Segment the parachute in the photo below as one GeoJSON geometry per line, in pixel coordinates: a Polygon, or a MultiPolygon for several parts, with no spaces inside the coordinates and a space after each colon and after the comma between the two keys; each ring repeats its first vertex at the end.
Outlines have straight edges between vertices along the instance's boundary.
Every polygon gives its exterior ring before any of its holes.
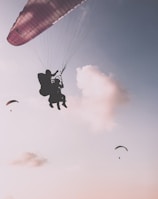
{"type": "Polygon", "coordinates": [[[27,4],[26,4],[13,25],[7,37],[8,42],[14,46],[18,46],[26,43],[37,36],[38,35],[48,28],[53,25],[60,19],[77,7],[77,6],[86,1],[87,0],[28,0],[27,4]]]}
{"type": "MultiPolygon", "coordinates": [[[[128,151],[127,147],[119,145],[120,146],[115,147],[115,151],[116,150],[120,148],[123,148],[124,150],[128,151]]],[[[118,157],[119,159],[121,158],[119,157],[118,157]]]]}
{"type": "Polygon", "coordinates": [[[8,105],[15,102],[19,103],[19,101],[15,100],[11,100],[7,102],[6,105],[8,105]]]}
{"type": "Polygon", "coordinates": [[[120,146],[115,147],[115,150],[119,148],[123,148],[127,151],[128,151],[127,147],[123,146],[120,145],[120,146]]]}

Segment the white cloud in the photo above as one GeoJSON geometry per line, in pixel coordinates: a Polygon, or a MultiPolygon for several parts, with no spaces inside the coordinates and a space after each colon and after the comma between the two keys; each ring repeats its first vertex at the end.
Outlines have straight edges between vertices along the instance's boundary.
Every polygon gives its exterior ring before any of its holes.
{"type": "Polygon", "coordinates": [[[66,109],[61,106],[60,115],[56,107],[52,110],[49,106],[46,98],[38,101],[33,99],[28,100],[29,104],[33,105],[38,107],[38,110],[42,108],[46,110],[46,113],[49,118],[52,118],[52,115],[56,117],[56,124],[54,124],[54,128],[60,126],[61,122],[67,129],[70,123],[70,128],[78,128],[80,129],[89,128],[90,131],[95,132],[100,132],[110,130],[116,125],[115,117],[117,112],[120,107],[126,103],[129,99],[127,91],[123,88],[121,84],[116,80],[114,75],[112,74],[107,75],[99,70],[99,67],[91,65],[80,67],[76,69],[77,74],[76,75],[76,83],[81,95],[76,96],[67,96],[67,102],[68,108],[66,109]],[[59,125],[58,121],[59,119],[59,125]]]}
{"type": "Polygon", "coordinates": [[[110,74],[109,76],[99,71],[98,67],[90,65],[88,65],[81,68],[77,68],[77,85],[81,92],[81,96],[77,98],[76,97],[71,99],[72,104],[70,105],[73,105],[73,110],[78,113],[79,116],[92,127],[92,130],[96,131],[109,130],[115,126],[115,115],[118,108],[122,105],[128,101],[128,95],[127,91],[123,88],[122,87],[118,81],[116,81],[110,74]]]}
{"type": "Polygon", "coordinates": [[[22,155],[21,157],[17,159],[12,161],[11,164],[14,165],[25,166],[29,165],[27,166],[38,167],[43,166],[46,162],[47,164],[47,159],[44,158],[37,155],[37,154],[29,152],[27,152],[23,154],[22,155]]]}

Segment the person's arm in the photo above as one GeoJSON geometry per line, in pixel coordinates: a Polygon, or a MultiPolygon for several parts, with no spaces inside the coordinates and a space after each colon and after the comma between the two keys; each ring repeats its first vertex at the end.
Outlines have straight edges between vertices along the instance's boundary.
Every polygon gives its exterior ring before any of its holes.
{"type": "Polygon", "coordinates": [[[58,69],[54,74],[51,75],[54,76],[58,73],[58,69]]]}

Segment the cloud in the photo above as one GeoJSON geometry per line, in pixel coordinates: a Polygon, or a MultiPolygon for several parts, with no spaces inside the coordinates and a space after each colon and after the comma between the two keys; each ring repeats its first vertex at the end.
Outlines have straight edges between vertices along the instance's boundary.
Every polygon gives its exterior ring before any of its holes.
{"type": "Polygon", "coordinates": [[[12,161],[11,163],[12,165],[27,166],[38,167],[42,166],[47,163],[47,159],[44,158],[37,155],[37,154],[29,152],[25,152],[27,153],[23,153],[21,157],[17,159],[12,161]]]}
{"type": "Polygon", "coordinates": [[[14,199],[14,197],[10,195],[9,195],[4,198],[5,199],[14,199]]]}
{"type": "Polygon", "coordinates": [[[81,68],[77,68],[77,85],[81,92],[81,96],[76,98],[71,99],[72,104],[74,109],[80,116],[85,122],[88,122],[92,128],[92,130],[97,131],[108,130],[112,129],[115,125],[116,124],[114,120],[117,111],[120,106],[126,103],[129,99],[127,91],[121,86],[119,82],[114,79],[111,75],[107,75],[99,71],[98,67],[90,65],[88,65],[81,68]]]}

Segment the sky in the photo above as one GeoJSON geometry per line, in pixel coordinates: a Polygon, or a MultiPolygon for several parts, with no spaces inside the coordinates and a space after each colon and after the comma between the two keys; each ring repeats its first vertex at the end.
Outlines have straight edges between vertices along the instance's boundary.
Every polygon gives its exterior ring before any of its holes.
{"type": "Polygon", "coordinates": [[[158,199],[158,147],[157,143],[158,137],[158,93],[157,89],[158,81],[158,42],[157,38],[158,32],[158,2],[154,0],[89,0],[66,16],[37,37],[22,46],[12,46],[6,39],[13,24],[26,3],[26,0],[1,0],[0,13],[0,82],[0,119],[0,199],[113,199],[158,199]],[[39,94],[40,85],[37,77],[37,73],[44,73],[47,68],[53,72],[62,69],[64,63],[68,64],[62,76],[65,85],[61,92],[66,95],[68,109],[62,106],[59,111],[54,103],[54,108],[49,107],[48,96],[44,97],[39,94]],[[122,148],[115,150],[117,145],[123,145],[128,148],[128,152],[122,148]],[[7,101],[14,99],[19,101],[6,106],[7,101]]]}

